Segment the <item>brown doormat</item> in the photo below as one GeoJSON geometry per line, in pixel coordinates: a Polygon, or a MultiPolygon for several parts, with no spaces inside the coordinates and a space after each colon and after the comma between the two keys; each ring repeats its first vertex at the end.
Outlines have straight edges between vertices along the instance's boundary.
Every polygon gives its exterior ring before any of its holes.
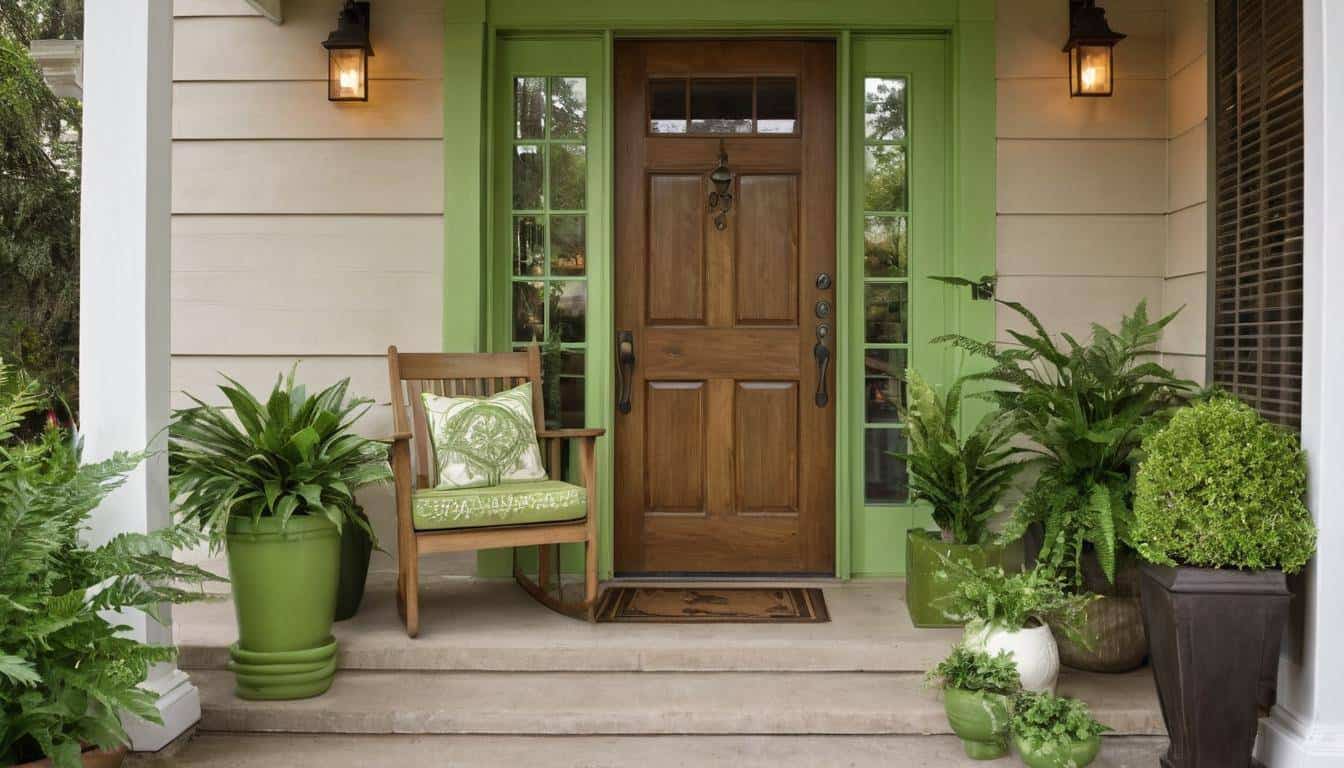
{"type": "Polygon", "coordinates": [[[830,619],[821,589],[812,588],[725,588],[615,587],[607,590],[603,595],[596,614],[597,622],[687,623],[827,623],[830,619]]]}

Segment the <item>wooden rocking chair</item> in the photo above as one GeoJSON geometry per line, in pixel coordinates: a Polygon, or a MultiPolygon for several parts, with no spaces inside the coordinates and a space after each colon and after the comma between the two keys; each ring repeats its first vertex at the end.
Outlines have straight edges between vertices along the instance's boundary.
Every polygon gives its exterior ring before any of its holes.
{"type": "MultiPolygon", "coordinates": [[[[534,581],[524,573],[514,558],[514,579],[538,601],[558,612],[592,621],[597,597],[597,492],[594,452],[596,438],[604,434],[602,429],[545,429],[540,353],[535,344],[525,351],[487,354],[399,353],[395,346],[389,347],[388,361],[395,434],[392,438],[392,465],[395,487],[398,540],[398,608],[409,636],[415,637],[419,630],[418,563],[422,554],[537,545],[539,559],[538,578],[534,581]],[[562,441],[576,439],[583,487],[586,492],[586,511],[568,519],[485,526],[468,521],[460,527],[437,529],[416,528],[415,497],[432,488],[435,465],[422,394],[426,392],[447,396],[489,396],[531,380],[534,420],[551,480],[562,479],[562,441]],[[562,585],[551,581],[556,544],[582,541],[585,546],[584,601],[564,601],[562,585]]],[[[526,483],[487,489],[471,489],[452,493],[525,489],[526,483]]]]}

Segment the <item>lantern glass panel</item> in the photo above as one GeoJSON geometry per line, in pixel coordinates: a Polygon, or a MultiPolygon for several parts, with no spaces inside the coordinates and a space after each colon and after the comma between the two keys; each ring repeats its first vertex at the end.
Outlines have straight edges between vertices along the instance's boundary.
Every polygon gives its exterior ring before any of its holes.
{"type": "Polygon", "coordinates": [[[1079,44],[1070,50],[1070,68],[1071,94],[1077,96],[1110,96],[1113,91],[1113,69],[1112,62],[1113,50],[1112,46],[1079,44]]]}
{"type": "Polygon", "coordinates": [[[329,100],[338,101],[367,100],[367,52],[361,48],[335,48],[329,50],[329,100]]]}

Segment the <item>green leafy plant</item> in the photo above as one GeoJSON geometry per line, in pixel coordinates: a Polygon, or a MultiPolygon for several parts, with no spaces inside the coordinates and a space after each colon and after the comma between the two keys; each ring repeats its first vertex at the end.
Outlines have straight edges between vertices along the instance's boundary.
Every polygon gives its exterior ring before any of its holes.
{"type": "Polygon", "coordinates": [[[942,396],[912,368],[907,373],[909,405],[902,414],[910,447],[909,453],[893,454],[907,463],[911,499],[932,503],[932,517],[947,539],[959,544],[982,544],[989,538],[989,521],[998,510],[998,502],[1022,467],[1021,463],[1010,460],[1020,451],[1009,444],[1015,432],[1012,423],[1002,412],[991,413],[982,418],[964,439],[958,435],[957,425],[962,399],[962,386],[959,380],[942,396]]]}
{"type": "Polygon", "coordinates": [[[1316,531],[1304,499],[1307,475],[1304,455],[1294,434],[1261,418],[1252,408],[1229,396],[1220,396],[1178,411],[1167,426],[1144,441],[1145,459],[1138,472],[1135,505],[1135,536],[1140,555],[1152,563],[1205,567],[1258,569],[1279,568],[1290,573],[1300,570],[1315,552],[1316,531]]]}
{"type": "Polygon", "coordinates": [[[1003,347],[957,335],[937,338],[990,361],[991,369],[967,377],[999,385],[986,395],[1013,419],[1016,428],[1031,441],[1040,475],[1023,499],[1004,535],[1005,540],[1020,537],[1032,523],[1041,523],[1045,533],[1039,560],[1071,577],[1075,590],[1082,586],[1084,551],[1091,545],[1108,580],[1114,582],[1118,546],[1133,547],[1132,476],[1143,439],[1161,427],[1194,386],[1151,360],[1161,333],[1177,313],[1150,322],[1144,301],[1122,319],[1118,332],[1093,323],[1090,342],[1083,344],[1065,332],[1061,348],[1034,314],[1017,302],[999,302],[1027,320],[1031,332],[1008,331],[1018,345],[1003,347]]]}
{"type": "Polygon", "coordinates": [[[1070,593],[1066,579],[1043,566],[1010,574],[997,566],[980,568],[944,554],[938,578],[955,579],[952,591],[942,602],[942,609],[950,619],[967,624],[967,634],[971,635],[990,629],[1014,630],[1047,624],[1062,631],[1072,640],[1089,646],[1092,640],[1083,636],[1082,629],[1086,623],[1085,607],[1096,599],[1095,595],[1070,593]]]}
{"type": "Polygon", "coordinates": [[[1010,728],[1012,733],[1033,749],[1042,749],[1052,745],[1062,746],[1074,741],[1083,741],[1111,730],[1096,720],[1085,703],[1079,700],[1047,693],[1022,692],[1015,698],[1010,728]]]}
{"type": "Polygon", "coordinates": [[[200,536],[189,529],[174,527],[147,534],[122,533],[99,547],[80,542],[91,512],[143,458],[140,454],[121,453],[99,463],[80,464],[80,448],[67,431],[53,426],[25,443],[12,437],[16,426],[39,406],[37,383],[19,381],[0,363],[0,547],[0,765],[49,757],[58,768],[79,767],[82,744],[109,749],[128,742],[120,714],[125,711],[151,722],[160,722],[154,693],[138,687],[153,664],[174,659],[173,647],[142,644],[124,635],[130,627],[111,622],[105,617],[138,609],[157,619],[160,605],[206,598],[201,583],[218,578],[198,568],[178,563],[164,553],[194,545],[200,536]]]}
{"type": "Polygon", "coordinates": [[[952,648],[951,654],[926,675],[926,685],[940,689],[953,689],[1011,695],[1020,690],[1020,679],[1016,664],[1009,652],[1001,651],[993,656],[982,650],[973,650],[960,643],[952,648]]]}
{"type": "Polygon", "coordinates": [[[294,369],[286,376],[279,377],[264,405],[232,378],[219,387],[232,408],[212,406],[188,394],[196,406],[174,412],[170,428],[170,493],[178,505],[178,516],[208,534],[216,547],[223,538],[229,516],[278,517],[284,523],[294,515],[324,516],[338,527],[349,521],[374,537],[371,527],[355,510],[354,491],[368,484],[390,480],[386,446],[354,433],[351,429],[373,401],[347,398],[348,378],[311,396],[296,382],[294,369]]]}

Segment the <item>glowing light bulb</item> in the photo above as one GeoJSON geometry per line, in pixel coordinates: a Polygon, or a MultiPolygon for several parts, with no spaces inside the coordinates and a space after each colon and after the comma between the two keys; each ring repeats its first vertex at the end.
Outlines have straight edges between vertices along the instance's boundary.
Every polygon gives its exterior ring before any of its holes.
{"type": "Polygon", "coordinates": [[[346,90],[353,90],[357,88],[359,83],[359,76],[357,70],[349,69],[342,69],[339,75],[339,84],[341,89],[346,90]]]}
{"type": "Polygon", "coordinates": [[[1092,67],[1088,67],[1083,69],[1081,76],[1082,87],[1087,90],[1091,90],[1097,82],[1098,78],[1098,74],[1096,68],[1092,67]]]}

